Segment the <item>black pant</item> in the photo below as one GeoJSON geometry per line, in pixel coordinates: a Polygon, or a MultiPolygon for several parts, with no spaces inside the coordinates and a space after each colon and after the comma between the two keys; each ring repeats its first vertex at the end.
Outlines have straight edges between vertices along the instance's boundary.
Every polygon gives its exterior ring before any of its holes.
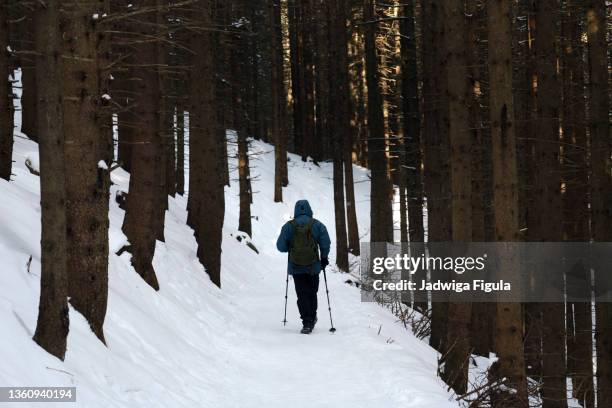
{"type": "Polygon", "coordinates": [[[307,273],[293,275],[297,297],[297,303],[301,318],[304,324],[312,324],[316,318],[317,306],[317,294],[319,283],[319,278],[318,274],[312,275],[307,273]]]}

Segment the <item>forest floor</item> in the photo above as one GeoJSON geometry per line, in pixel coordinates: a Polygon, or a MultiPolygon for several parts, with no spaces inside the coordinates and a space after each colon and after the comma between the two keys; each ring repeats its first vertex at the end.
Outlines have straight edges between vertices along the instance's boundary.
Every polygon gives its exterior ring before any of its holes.
{"type": "MultiPolygon", "coordinates": [[[[254,197],[252,242],[259,252],[252,251],[238,230],[238,183],[234,179],[227,190],[223,250],[222,290],[213,285],[196,257],[196,243],[191,229],[186,226],[186,196],[170,199],[165,228],[166,242],[157,243],[154,265],[162,288],[156,293],[132,270],[129,254],[113,254],[127,241],[121,230],[124,213],[113,199],[118,190],[127,190],[129,175],[119,168],[112,173],[110,221],[109,302],[105,325],[106,347],[96,339],[82,316],[71,308],[67,356],[64,363],[43,351],[31,339],[36,324],[40,273],[40,226],[39,179],[25,168],[26,159],[37,168],[37,145],[16,133],[14,177],[10,183],[0,179],[0,257],[2,265],[0,277],[0,386],[76,386],[79,407],[354,407],[451,407],[457,405],[436,374],[436,352],[405,329],[389,311],[373,303],[361,303],[359,289],[344,282],[351,276],[327,268],[334,323],[338,332],[330,333],[323,279],[319,290],[319,322],[312,335],[302,335],[293,286],[290,280],[287,326],[282,325],[285,287],[286,255],[276,251],[275,242],[281,227],[292,215],[296,199],[308,198],[317,218],[327,225],[333,240],[334,230],[332,170],[330,162],[316,166],[291,155],[289,165],[290,186],[284,189],[284,203],[273,203],[273,146],[254,141],[251,148],[254,197]]],[[[368,240],[369,184],[366,171],[355,166],[357,207],[362,239],[368,240]]],[[[357,260],[353,258],[353,268],[358,268],[357,260]]]]}

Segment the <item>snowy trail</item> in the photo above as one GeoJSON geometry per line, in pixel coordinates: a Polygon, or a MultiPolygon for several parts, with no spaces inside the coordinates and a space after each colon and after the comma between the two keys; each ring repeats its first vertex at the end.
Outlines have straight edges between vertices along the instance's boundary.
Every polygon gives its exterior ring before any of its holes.
{"type": "MultiPolygon", "coordinates": [[[[282,311],[282,291],[275,290],[272,297],[267,289],[251,295],[245,303],[247,327],[244,358],[255,360],[252,375],[247,375],[242,389],[256,396],[252,406],[263,404],[270,407],[301,406],[413,407],[450,406],[441,394],[439,399],[433,398],[431,386],[432,359],[421,358],[422,353],[432,354],[419,345],[402,343],[401,338],[407,334],[397,327],[392,319],[372,319],[379,311],[360,306],[357,290],[342,290],[340,276],[333,276],[332,292],[333,310],[338,331],[332,335],[328,330],[329,324],[322,281],[320,297],[319,322],[312,335],[303,335],[298,332],[301,326],[294,302],[296,296],[290,296],[288,325],[283,327],[279,318],[282,311]],[[380,335],[373,321],[378,321],[382,326],[380,335]],[[250,350],[259,350],[258,354],[252,355],[250,350]],[[396,356],[392,364],[390,356],[396,356]]],[[[281,286],[269,277],[265,277],[261,287],[281,286]]]]}
{"type": "MultiPolygon", "coordinates": [[[[28,172],[24,164],[26,158],[37,160],[37,144],[17,137],[15,148],[15,176],[11,184],[0,179],[0,258],[3,264],[0,279],[0,386],[77,386],[77,407],[140,407],[155,408],[194,407],[235,408],[266,407],[344,407],[421,408],[458,406],[436,375],[436,353],[402,327],[389,312],[378,305],[360,302],[359,290],[345,283],[348,275],[327,270],[336,333],[330,333],[323,278],[319,290],[319,321],[312,335],[301,335],[293,282],[289,281],[288,325],[282,324],[287,256],[276,251],[275,241],[282,225],[291,217],[296,199],[308,198],[317,218],[325,224],[334,240],[333,195],[329,162],[317,167],[292,155],[289,165],[290,186],[284,189],[285,203],[272,203],[274,162],[272,146],[254,141],[252,169],[254,194],[252,243],[257,247],[259,254],[237,240],[238,210],[237,181],[226,192],[226,213],[223,248],[222,291],[213,286],[196,257],[196,245],[192,230],[186,226],[186,197],[171,198],[166,216],[166,243],[158,242],[154,264],[161,288],[159,292],[152,291],[133,271],[127,253],[109,258],[109,303],[105,326],[107,348],[97,340],[82,317],[72,309],[67,355],[64,363],[50,356],[30,340],[36,324],[40,273],[39,179],[28,172]],[[29,272],[26,266],[31,254],[32,260],[29,272]]],[[[112,199],[118,190],[128,190],[129,175],[120,169],[112,172],[110,244],[112,254],[127,241],[121,230],[124,213],[112,199]]],[[[366,170],[355,167],[357,212],[362,240],[368,240],[369,186],[366,170]]],[[[332,243],[331,264],[335,257],[332,243]]]]}
{"type": "MultiPolygon", "coordinates": [[[[286,255],[276,251],[275,242],[283,223],[291,217],[295,201],[304,198],[309,200],[317,218],[326,224],[333,240],[334,235],[333,191],[331,184],[331,163],[322,163],[320,167],[302,161],[292,154],[289,168],[290,186],[284,190],[284,203],[272,203],[273,186],[270,182],[274,175],[272,146],[254,142],[251,153],[259,159],[253,163],[253,174],[261,180],[253,185],[257,193],[253,209],[253,241],[260,252],[261,259],[258,265],[243,265],[246,273],[258,271],[258,279],[237,287],[230,295],[236,302],[241,313],[236,332],[241,332],[242,346],[241,360],[251,361],[245,368],[249,374],[237,380],[249,398],[247,404],[239,394],[236,406],[252,406],[285,407],[290,404],[297,407],[327,406],[376,407],[419,407],[452,406],[441,382],[434,378],[436,370],[436,353],[403,329],[392,315],[378,306],[361,302],[358,289],[345,283],[349,276],[333,271],[327,271],[333,317],[337,331],[333,334],[328,331],[330,324],[323,276],[320,277],[318,323],[312,335],[299,334],[301,323],[297,309],[293,280],[289,279],[288,326],[282,326],[286,272],[286,255]]],[[[356,167],[358,214],[362,234],[367,228],[369,212],[369,185],[366,171],[356,167]]],[[[224,249],[223,263],[228,270],[240,267],[230,265],[237,260],[232,252],[224,249]]],[[[237,205],[225,221],[237,226],[237,205]]],[[[230,198],[237,193],[235,182],[228,193],[230,198]]],[[[332,260],[335,250],[332,242],[332,260]]]]}

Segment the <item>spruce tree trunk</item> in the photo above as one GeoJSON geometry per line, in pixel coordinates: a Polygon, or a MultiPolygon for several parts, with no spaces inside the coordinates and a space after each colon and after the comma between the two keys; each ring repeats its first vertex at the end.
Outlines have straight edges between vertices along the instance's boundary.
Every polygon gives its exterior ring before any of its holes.
{"type": "MultiPolygon", "coordinates": [[[[238,229],[250,235],[252,232],[250,207],[251,201],[251,193],[249,177],[249,167],[248,144],[245,113],[243,105],[244,101],[240,91],[244,88],[238,86],[237,83],[244,80],[242,73],[240,58],[234,50],[232,58],[232,65],[234,68],[234,75],[231,76],[234,82],[232,93],[237,115],[236,131],[237,135],[238,155],[239,196],[239,222],[238,229]]],[[[241,45],[235,45],[237,48],[241,45]]]]}
{"type": "Polygon", "coordinates": [[[300,0],[301,14],[301,34],[300,32],[301,46],[302,81],[301,83],[303,95],[302,116],[303,121],[302,156],[302,160],[306,161],[308,156],[312,157],[316,164],[321,158],[316,156],[314,147],[315,137],[315,127],[314,62],[314,42],[313,37],[315,28],[313,19],[312,0],[300,0]]]}
{"type": "Polygon", "coordinates": [[[238,164],[240,208],[239,215],[239,224],[238,229],[250,235],[252,234],[251,213],[250,209],[251,201],[250,172],[249,167],[248,146],[248,142],[246,133],[246,129],[243,128],[237,131],[238,135],[238,164]]]}
{"type": "MultiPolygon", "coordinates": [[[[563,49],[563,134],[564,142],[563,173],[566,190],[564,196],[564,239],[571,242],[588,241],[590,235],[589,226],[587,155],[588,148],[586,131],[583,50],[581,35],[584,18],[584,8],[575,2],[567,0],[562,22],[564,43],[563,49]]],[[[567,323],[568,327],[567,346],[567,357],[568,371],[572,378],[573,396],[584,406],[589,407],[594,406],[594,392],[592,358],[592,319],[590,302],[567,303],[567,323]]],[[[585,294],[591,292],[590,278],[589,283],[583,290],[585,294]]]]}
{"type": "Polygon", "coordinates": [[[472,142],[472,171],[472,238],[474,242],[485,242],[485,218],[486,206],[490,206],[485,197],[485,158],[490,157],[490,152],[485,152],[483,129],[484,115],[488,113],[482,105],[486,105],[483,95],[485,91],[484,83],[487,81],[485,56],[480,43],[484,42],[481,37],[485,23],[481,19],[486,15],[483,10],[486,6],[479,7],[477,0],[468,0],[466,4],[466,22],[467,26],[466,45],[467,70],[469,78],[468,96],[469,118],[469,125],[472,142]]]}
{"type": "MultiPolygon", "coordinates": [[[[288,151],[291,128],[291,123],[289,115],[289,88],[291,87],[290,70],[287,73],[285,64],[286,58],[286,43],[290,43],[288,22],[286,18],[281,18],[281,16],[288,16],[288,11],[287,9],[289,1],[285,0],[279,0],[279,15],[277,20],[279,24],[276,28],[280,34],[281,42],[280,50],[279,48],[281,65],[278,67],[281,75],[279,79],[283,84],[283,92],[281,100],[283,104],[281,111],[285,113],[281,117],[281,129],[284,133],[282,138],[281,155],[283,158],[281,172],[281,181],[283,188],[289,185],[288,173],[288,151]]],[[[291,65],[291,60],[287,62],[291,65]]]]}
{"type": "Polygon", "coordinates": [[[375,11],[374,0],[364,0],[364,23],[366,79],[368,96],[367,105],[368,129],[368,161],[371,171],[371,210],[370,215],[371,221],[370,237],[371,242],[393,242],[392,229],[392,210],[390,193],[390,181],[388,171],[388,162],[386,154],[384,120],[382,106],[383,102],[380,90],[376,44],[375,40],[376,24],[371,21],[375,19],[375,11]]]}
{"type": "MultiPolygon", "coordinates": [[[[535,156],[536,130],[536,87],[537,83],[535,49],[536,19],[532,9],[530,0],[520,0],[517,6],[519,14],[524,15],[525,23],[524,33],[518,41],[517,45],[523,43],[524,47],[521,51],[523,64],[518,71],[519,81],[516,91],[515,99],[517,100],[517,135],[528,135],[524,138],[519,137],[517,141],[518,148],[519,194],[520,213],[519,218],[520,225],[526,230],[525,236],[528,241],[537,240],[531,227],[533,223],[533,217],[537,215],[536,211],[532,210],[533,204],[538,198],[533,189],[537,162],[535,156]],[[518,90],[524,90],[521,95],[518,90]]],[[[524,350],[525,356],[525,364],[528,376],[540,379],[542,375],[542,352],[541,348],[542,336],[542,320],[541,311],[538,303],[525,303],[524,308],[525,330],[524,350]]]]}
{"type": "Polygon", "coordinates": [[[167,194],[174,198],[177,192],[176,181],[176,142],[175,135],[174,116],[175,106],[168,96],[165,98],[166,102],[164,116],[165,114],[165,126],[167,143],[166,144],[166,154],[165,156],[166,160],[165,183],[167,194]]]}
{"type": "Polygon", "coordinates": [[[130,68],[126,68],[115,74],[116,78],[113,82],[113,94],[115,101],[120,106],[117,115],[118,135],[117,160],[125,171],[131,172],[132,152],[134,141],[134,136],[137,120],[134,116],[133,109],[134,100],[133,89],[133,84],[134,80],[131,78],[132,72],[130,68]]]}
{"type": "Polygon", "coordinates": [[[167,24],[167,16],[162,6],[167,0],[157,0],[155,14],[155,22],[158,31],[157,36],[160,38],[156,41],[155,54],[155,63],[157,74],[157,87],[160,100],[156,120],[157,132],[159,143],[159,148],[156,153],[157,157],[157,163],[155,167],[155,177],[157,182],[155,186],[155,195],[157,199],[157,203],[154,207],[155,211],[155,227],[157,240],[165,242],[165,236],[164,232],[165,228],[165,212],[168,207],[168,196],[170,187],[167,185],[169,160],[168,161],[170,138],[170,130],[171,126],[169,112],[168,84],[167,63],[167,43],[168,39],[164,31],[167,24]]]}
{"type": "Polygon", "coordinates": [[[516,125],[516,134],[528,136],[517,140],[517,151],[519,182],[519,225],[524,228],[527,224],[528,200],[528,190],[531,181],[528,172],[527,160],[528,154],[528,140],[533,129],[532,114],[533,103],[532,60],[531,38],[530,25],[533,19],[530,13],[529,0],[518,0],[513,9],[516,20],[513,30],[514,43],[513,48],[513,61],[518,61],[515,65],[515,75],[513,76],[516,125]]]}
{"type": "Polygon", "coordinates": [[[303,67],[301,55],[302,50],[301,37],[301,7],[298,3],[302,0],[288,0],[288,24],[290,51],[291,81],[291,92],[293,125],[293,151],[297,154],[302,154],[304,131],[303,107],[304,103],[304,95],[302,83],[303,71],[303,67]]]}
{"type": "MultiPolygon", "coordinates": [[[[157,238],[159,237],[159,200],[161,174],[159,165],[163,156],[161,136],[161,93],[157,60],[157,42],[147,41],[135,48],[134,59],[141,66],[134,73],[135,100],[134,115],[138,120],[138,126],[134,128],[132,153],[131,174],[123,230],[131,244],[132,264],[136,272],[154,289],[158,290],[159,286],[152,263],[157,238]]],[[[148,39],[157,35],[156,12],[147,12],[139,15],[134,27],[138,36],[148,39]]],[[[157,7],[160,0],[143,0],[139,5],[143,7],[157,7]]]]}
{"type": "Polygon", "coordinates": [[[315,17],[317,21],[317,27],[315,35],[315,44],[316,48],[315,57],[316,70],[315,81],[316,105],[316,116],[315,137],[313,149],[314,156],[317,160],[328,159],[333,156],[333,134],[329,134],[330,126],[327,122],[332,119],[330,117],[330,78],[331,76],[330,67],[331,62],[330,57],[332,39],[329,34],[334,27],[330,26],[331,22],[328,15],[327,1],[314,0],[314,7],[315,17]]]}
{"type": "Polygon", "coordinates": [[[13,106],[13,97],[12,84],[8,78],[12,73],[10,61],[9,43],[8,14],[9,3],[5,0],[0,6],[0,74],[3,79],[0,83],[0,178],[10,181],[12,168],[13,134],[14,122],[13,115],[14,111],[13,106]]]}
{"type": "MultiPolygon", "coordinates": [[[[244,23],[234,29],[231,45],[232,49],[230,53],[231,79],[231,96],[235,114],[235,129],[237,136],[238,174],[239,182],[239,222],[238,229],[250,235],[252,234],[251,214],[250,207],[252,200],[248,146],[248,81],[246,76],[249,67],[246,56],[248,51],[248,36],[252,34],[250,23],[244,23]]],[[[242,21],[245,17],[247,8],[246,1],[242,0],[233,4],[231,17],[232,21],[242,21]]]]}
{"type": "Polygon", "coordinates": [[[269,17],[271,22],[272,30],[271,36],[272,40],[271,52],[272,60],[271,90],[272,102],[272,136],[275,146],[275,161],[274,202],[283,202],[282,192],[283,179],[287,158],[285,147],[286,143],[286,96],[284,82],[284,71],[283,66],[281,5],[280,0],[275,0],[270,3],[269,17]]]}
{"type": "MultiPolygon", "coordinates": [[[[471,138],[468,109],[468,81],[466,49],[463,45],[467,33],[463,0],[444,0],[445,39],[445,57],[442,64],[446,69],[447,85],[447,98],[449,105],[449,130],[451,171],[452,211],[452,240],[459,243],[471,241],[472,234],[471,167],[471,138]]],[[[469,326],[471,321],[471,302],[452,303],[452,297],[448,307],[448,322],[443,349],[443,358],[444,368],[442,377],[457,394],[462,395],[467,391],[468,369],[471,350],[469,326]]]]}
{"type": "MultiPolygon", "coordinates": [[[[591,193],[591,224],[593,240],[603,242],[612,242],[612,209],[610,205],[612,198],[612,180],[610,172],[610,159],[611,149],[609,119],[609,113],[610,105],[608,91],[608,85],[609,75],[607,65],[606,18],[606,3],[602,0],[589,0],[586,13],[588,48],[588,59],[590,110],[589,124],[591,143],[591,181],[590,185],[591,193]]],[[[596,308],[596,331],[595,336],[597,351],[597,407],[612,406],[612,306],[608,303],[597,303],[596,308]]],[[[601,276],[596,274],[596,287],[601,276]]]]}
{"type": "MultiPolygon", "coordinates": [[[[121,59],[122,63],[113,71],[112,92],[113,100],[117,107],[117,161],[125,171],[131,172],[132,152],[134,144],[134,136],[139,120],[134,114],[135,94],[134,85],[136,81],[133,70],[134,61],[131,48],[122,44],[134,29],[128,21],[120,20],[113,23],[111,29],[113,30],[111,48],[113,58],[121,59]]],[[[112,2],[111,13],[121,13],[126,11],[127,5],[126,0],[112,2]]]]}
{"type": "Polygon", "coordinates": [[[348,239],[348,251],[356,256],[360,256],[360,249],[359,230],[357,221],[356,210],[354,186],[352,155],[352,136],[349,128],[348,136],[346,136],[343,144],[344,158],[344,181],[346,196],[346,208],[348,239]]]}
{"type": "MultiPolygon", "coordinates": [[[[198,51],[193,57],[193,67],[190,80],[189,141],[190,152],[189,159],[189,183],[188,224],[194,229],[198,245],[197,255],[213,283],[220,287],[221,283],[221,256],[222,230],[225,211],[224,190],[224,180],[219,176],[223,160],[218,153],[216,112],[214,83],[215,71],[213,52],[214,34],[208,30],[200,33],[190,33],[190,48],[198,51]]],[[[213,12],[208,2],[200,1],[193,6],[192,18],[204,27],[211,25],[213,12]]]]}
{"type": "Polygon", "coordinates": [[[184,195],[185,191],[185,159],[184,155],[185,139],[184,137],[185,133],[185,114],[182,96],[180,96],[177,101],[176,114],[176,142],[177,146],[176,155],[176,184],[177,194],[184,195]]]}
{"type": "Polygon", "coordinates": [[[350,66],[351,102],[353,115],[351,120],[352,124],[352,132],[355,136],[354,145],[350,147],[355,150],[356,158],[356,162],[363,167],[367,167],[367,138],[365,98],[364,94],[365,90],[365,82],[363,73],[364,69],[363,42],[363,36],[360,31],[356,30],[351,32],[350,45],[350,66]]]}
{"type": "Polygon", "coordinates": [[[347,238],[345,212],[344,198],[344,194],[342,150],[342,142],[339,135],[335,134],[334,139],[333,174],[334,202],[335,223],[336,235],[336,264],[339,270],[343,272],[349,272],[347,238]]]}
{"type": "Polygon", "coordinates": [[[346,45],[344,32],[345,27],[342,9],[344,5],[344,0],[333,0],[327,3],[327,9],[329,33],[329,84],[335,84],[336,90],[332,92],[328,90],[329,100],[329,116],[326,122],[329,131],[327,136],[333,138],[333,174],[334,204],[336,239],[336,264],[341,271],[349,272],[348,260],[347,229],[346,221],[344,187],[344,148],[343,144],[346,139],[346,133],[350,132],[349,115],[349,104],[348,86],[346,72],[346,45]],[[334,106],[337,115],[330,115],[334,106]]]}
{"type": "MultiPolygon", "coordinates": [[[[425,145],[425,184],[427,196],[428,226],[428,242],[443,242],[451,240],[451,221],[449,200],[450,186],[448,135],[448,105],[445,101],[446,76],[441,68],[442,59],[440,54],[444,49],[444,34],[443,1],[436,0],[431,2],[423,3],[422,23],[423,41],[422,51],[423,55],[425,132],[426,136],[425,145]]],[[[445,337],[448,312],[448,304],[441,299],[432,303],[432,313],[430,345],[438,350],[442,350],[442,344],[445,337]]]]}
{"type": "Polygon", "coordinates": [[[407,166],[405,170],[407,178],[407,199],[409,231],[409,241],[414,242],[424,242],[423,215],[423,190],[421,170],[421,127],[418,88],[414,1],[409,0],[403,4],[403,15],[404,19],[400,21],[401,46],[402,98],[402,109],[404,144],[407,161],[407,166]]]}
{"type": "MultiPolygon", "coordinates": [[[[412,243],[418,243],[425,242],[425,235],[423,219],[424,190],[422,169],[423,161],[421,138],[422,133],[421,110],[423,103],[420,99],[424,92],[419,95],[419,70],[418,63],[415,8],[419,7],[422,11],[422,6],[413,0],[409,0],[403,4],[402,15],[405,19],[400,21],[401,81],[402,120],[401,127],[403,143],[402,153],[405,155],[406,161],[400,172],[400,192],[404,191],[404,199],[400,196],[400,202],[405,202],[405,207],[408,212],[408,229],[406,233],[406,240],[412,243]]],[[[413,307],[425,314],[429,306],[426,293],[415,297],[413,307]]],[[[418,270],[413,276],[413,281],[417,282],[427,280],[426,271],[418,270]]],[[[425,74],[421,76],[424,81],[425,74]]]]}
{"type": "Polygon", "coordinates": [[[40,98],[37,114],[39,127],[36,133],[40,136],[39,152],[40,157],[41,205],[42,220],[41,237],[41,281],[38,319],[33,340],[47,351],[63,361],[65,354],[69,323],[67,299],[68,294],[67,267],[66,218],[65,203],[66,203],[64,157],[64,139],[62,101],[61,40],[59,12],[60,5],[57,0],[48,0],[45,7],[38,8],[35,12],[35,37],[38,97],[40,98]]]}
{"type": "MultiPolygon", "coordinates": [[[[98,87],[100,95],[99,115],[97,118],[102,135],[101,148],[103,150],[104,160],[111,165],[115,160],[114,122],[113,114],[116,107],[112,101],[111,93],[112,72],[115,68],[112,64],[113,59],[112,46],[112,37],[109,29],[104,25],[100,24],[96,26],[98,66],[98,87]]],[[[98,19],[104,19],[111,14],[111,7],[110,0],[98,0],[98,19]]],[[[110,174],[109,176],[109,186],[110,184],[110,174]]]]}
{"type": "Polygon", "coordinates": [[[229,63],[230,41],[227,31],[229,17],[230,5],[222,0],[216,0],[213,12],[213,18],[217,25],[224,30],[215,33],[214,69],[216,78],[215,89],[215,98],[217,131],[218,153],[222,161],[218,164],[221,166],[220,173],[223,179],[224,185],[230,186],[229,169],[227,149],[227,138],[226,131],[230,115],[226,112],[232,105],[228,79],[230,71],[229,63]]]}
{"type": "Polygon", "coordinates": [[[332,22],[331,27],[337,28],[338,68],[338,89],[340,97],[339,105],[341,116],[339,124],[342,124],[341,134],[343,138],[344,184],[346,196],[346,218],[348,237],[348,251],[354,255],[359,256],[360,252],[359,233],[356,214],[352,157],[353,135],[352,137],[351,118],[352,106],[351,101],[349,75],[348,40],[346,22],[347,18],[346,13],[346,9],[347,5],[345,0],[338,0],[336,6],[336,19],[332,22]]]}
{"type": "Polygon", "coordinates": [[[103,323],[105,318],[108,292],[108,205],[110,180],[109,173],[110,163],[107,152],[108,135],[100,119],[104,117],[103,110],[106,103],[100,88],[101,60],[102,56],[98,39],[98,26],[91,16],[95,14],[102,15],[104,11],[91,1],[65,2],[62,8],[64,22],[62,26],[63,82],[63,107],[65,147],[64,151],[65,171],[68,266],[68,289],[71,305],[86,318],[97,337],[104,343],[103,323]]]}
{"type": "Polygon", "coordinates": [[[21,102],[22,122],[21,131],[31,139],[36,142],[39,140],[37,133],[37,101],[41,98],[37,96],[37,91],[36,87],[38,82],[36,78],[36,69],[26,61],[22,65],[22,92],[21,102]]]}
{"type": "MultiPolygon", "coordinates": [[[[490,152],[484,143],[483,126],[485,112],[482,106],[486,104],[483,92],[485,80],[485,72],[488,68],[483,60],[485,56],[480,47],[484,4],[481,9],[475,0],[466,1],[467,33],[466,38],[467,42],[468,74],[470,78],[469,101],[468,99],[470,131],[472,140],[472,179],[471,184],[472,194],[472,241],[477,242],[485,242],[485,221],[487,208],[491,205],[486,193],[485,183],[490,178],[485,176],[485,158],[490,157],[490,152]]],[[[492,351],[493,317],[495,313],[495,304],[479,302],[474,302],[472,306],[472,318],[470,334],[474,354],[486,356],[492,351]]]]}
{"type": "MultiPolygon", "coordinates": [[[[537,95],[535,156],[537,169],[534,182],[534,202],[531,208],[535,213],[529,228],[531,236],[536,241],[558,241],[562,239],[562,204],[560,186],[559,139],[560,87],[556,71],[557,59],[556,55],[558,11],[558,0],[542,0],[534,4],[536,21],[535,46],[537,81],[537,95]]],[[[543,381],[542,391],[543,408],[567,407],[567,403],[565,370],[565,309],[563,303],[546,303],[539,306],[543,316],[542,333],[542,371],[543,381]]]]}
{"type": "MultiPolygon", "coordinates": [[[[28,136],[31,140],[38,141],[37,130],[38,132],[37,121],[38,113],[37,106],[37,102],[41,98],[37,96],[37,85],[39,82],[36,77],[36,58],[28,56],[21,58],[22,80],[22,91],[21,104],[22,122],[21,131],[28,136]]],[[[31,44],[35,43],[33,36],[35,29],[35,25],[34,18],[30,15],[26,15],[24,22],[25,28],[24,39],[23,43],[27,51],[33,51],[31,44]]]]}
{"type": "Polygon", "coordinates": [[[262,108],[260,105],[258,88],[257,85],[258,81],[259,49],[259,39],[257,29],[257,18],[255,10],[258,6],[254,2],[250,1],[245,3],[244,14],[250,21],[251,34],[246,40],[246,46],[245,59],[248,63],[247,68],[244,72],[244,76],[247,82],[245,92],[246,109],[245,110],[247,119],[247,134],[258,140],[262,139],[264,136],[261,130],[263,124],[261,120],[262,108]]]}
{"type": "MultiPolygon", "coordinates": [[[[517,172],[516,133],[512,87],[512,41],[512,24],[511,3],[501,1],[490,1],[487,8],[488,20],[488,60],[490,83],[490,116],[491,124],[493,179],[493,204],[496,209],[505,209],[494,213],[495,239],[500,242],[513,242],[519,240],[518,176],[517,172]]],[[[498,376],[507,378],[507,386],[517,391],[507,392],[499,400],[499,407],[525,408],[529,407],[523,349],[522,316],[521,305],[517,303],[505,303],[501,302],[496,305],[495,349],[499,358],[498,376]]],[[[500,270],[515,273],[519,267],[519,260],[511,255],[501,259],[500,270]]]]}

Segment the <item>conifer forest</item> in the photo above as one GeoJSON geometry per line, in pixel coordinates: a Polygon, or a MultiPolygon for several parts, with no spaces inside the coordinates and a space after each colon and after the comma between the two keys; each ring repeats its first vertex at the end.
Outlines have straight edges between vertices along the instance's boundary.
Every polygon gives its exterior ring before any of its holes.
{"type": "MultiPolygon", "coordinates": [[[[278,254],[275,244],[281,225],[292,217],[296,199],[309,198],[315,218],[325,221],[331,240],[328,274],[319,288],[319,329],[333,313],[338,332],[329,337],[296,337],[317,354],[346,338],[336,353],[312,358],[347,360],[330,378],[345,373],[345,383],[368,370],[347,361],[367,360],[374,343],[344,349],[363,337],[402,349],[406,359],[426,355],[432,366],[396,379],[394,386],[413,396],[410,381],[425,375],[441,400],[415,400],[400,404],[391,399],[345,405],[379,407],[612,408],[612,303],[595,300],[611,267],[590,279],[586,301],[500,302],[419,300],[395,305],[360,305],[355,298],[360,256],[366,243],[608,243],[612,242],[612,136],[610,130],[612,2],[600,0],[0,0],[0,182],[0,275],[0,323],[0,356],[17,355],[8,344],[18,344],[34,365],[60,367],[74,375],[82,407],[95,398],[108,406],[208,407],[205,396],[165,403],[150,387],[151,401],[87,388],[105,380],[80,371],[79,356],[117,353],[120,345],[147,360],[179,364],[174,374],[205,383],[239,367],[221,360],[225,347],[214,342],[217,336],[262,351],[268,335],[285,339],[268,345],[269,352],[292,340],[281,331],[283,291],[291,316],[296,313],[292,291],[287,295],[286,255],[278,254]],[[374,307],[391,324],[365,323],[361,307],[374,307]],[[222,333],[243,315],[258,331],[222,333]],[[184,357],[162,357],[198,345],[197,369],[184,357]],[[185,321],[154,308],[175,297],[163,310],[185,309],[185,321]],[[406,328],[396,334],[381,337],[392,323],[406,328]],[[153,320],[160,321],[140,329],[128,322],[153,320]]],[[[315,405],[279,398],[271,403],[263,390],[246,397],[256,372],[233,392],[246,398],[238,405],[209,399],[210,406],[345,406],[338,400],[316,395],[315,405]]],[[[53,385],[43,375],[12,377],[18,363],[0,369],[0,386],[53,385]]],[[[380,370],[392,378],[407,366],[382,353],[380,370]]],[[[262,380],[290,362],[280,355],[261,366],[262,380]]],[[[97,356],[88,371],[107,364],[116,372],[124,370],[97,356]]],[[[128,390],[137,374],[112,381],[128,390]]],[[[516,267],[510,259],[501,268],[516,267]]]]}

